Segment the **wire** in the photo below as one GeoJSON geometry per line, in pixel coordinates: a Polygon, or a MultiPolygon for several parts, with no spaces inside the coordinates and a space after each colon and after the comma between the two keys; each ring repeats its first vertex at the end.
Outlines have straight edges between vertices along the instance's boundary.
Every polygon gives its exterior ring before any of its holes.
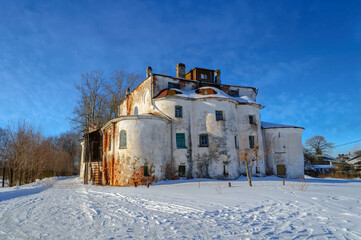
{"type": "Polygon", "coordinates": [[[361,140],[361,139],[356,141],[355,141],[342,144],[335,146],[336,147],[347,145],[353,143],[360,142],[361,140]]]}

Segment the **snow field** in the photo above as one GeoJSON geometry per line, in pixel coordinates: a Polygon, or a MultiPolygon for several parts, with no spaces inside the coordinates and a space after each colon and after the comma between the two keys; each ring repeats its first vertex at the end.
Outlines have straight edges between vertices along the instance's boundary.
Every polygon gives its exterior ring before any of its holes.
{"type": "Polygon", "coordinates": [[[249,189],[245,177],[233,182],[230,189],[227,181],[205,180],[192,180],[166,181],[147,187],[118,187],[83,185],[78,178],[50,178],[31,184],[19,187],[0,189],[0,239],[200,239],[344,239],[361,239],[361,180],[355,181],[307,178],[308,188],[304,191],[298,191],[299,182],[286,180],[286,186],[282,186],[282,180],[273,176],[263,178],[254,178],[254,187],[249,189]]]}

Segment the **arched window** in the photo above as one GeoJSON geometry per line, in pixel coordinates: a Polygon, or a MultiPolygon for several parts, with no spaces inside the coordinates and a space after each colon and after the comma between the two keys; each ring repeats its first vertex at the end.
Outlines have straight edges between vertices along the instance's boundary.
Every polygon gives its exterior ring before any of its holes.
{"type": "Polygon", "coordinates": [[[143,95],[143,104],[145,104],[147,100],[148,96],[148,90],[146,90],[143,95]]]}
{"type": "Polygon", "coordinates": [[[125,148],[127,147],[126,140],[126,131],[124,130],[123,129],[120,133],[119,148],[125,148]]]}
{"type": "Polygon", "coordinates": [[[138,115],[138,107],[135,107],[134,110],[134,115],[138,115]]]}

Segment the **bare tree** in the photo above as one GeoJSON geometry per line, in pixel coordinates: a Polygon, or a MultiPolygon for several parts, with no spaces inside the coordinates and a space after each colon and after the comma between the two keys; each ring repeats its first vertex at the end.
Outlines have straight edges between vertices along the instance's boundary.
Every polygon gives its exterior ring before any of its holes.
{"type": "Polygon", "coordinates": [[[270,144],[269,143],[267,149],[262,149],[259,143],[257,142],[251,145],[245,139],[243,145],[242,143],[239,153],[241,163],[242,161],[245,165],[246,171],[246,175],[248,180],[249,186],[252,187],[252,180],[253,166],[258,162],[264,158],[268,152],[272,149],[272,145],[270,144]]]}
{"type": "Polygon", "coordinates": [[[86,134],[91,126],[100,126],[107,121],[106,117],[107,103],[106,96],[104,90],[104,79],[102,71],[97,70],[92,72],[83,74],[82,75],[80,84],[75,84],[76,89],[80,92],[80,98],[77,103],[73,110],[74,117],[70,119],[74,129],[80,133],[86,134]]]}
{"type": "Polygon", "coordinates": [[[81,84],[75,84],[76,89],[80,92],[80,98],[73,110],[74,117],[70,119],[71,122],[75,130],[83,135],[88,133],[90,127],[97,126],[99,127],[103,125],[108,121],[118,116],[118,108],[121,102],[126,96],[126,91],[133,89],[140,79],[139,75],[126,73],[124,70],[115,70],[107,84],[106,82],[103,71],[96,70],[89,73],[82,74],[81,80],[81,84]]]}
{"type": "Polygon", "coordinates": [[[121,102],[125,99],[127,90],[132,90],[139,81],[140,77],[140,76],[132,73],[130,74],[127,73],[123,70],[114,70],[114,71],[110,79],[110,84],[105,85],[106,89],[107,101],[108,109],[107,120],[110,120],[118,116],[118,108],[121,102]]]}
{"type": "Polygon", "coordinates": [[[324,136],[320,135],[316,135],[306,140],[305,144],[307,148],[308,148],[310,152],[316,155],[322,155],[326,153],[328,153],[334,149],[334,143],[330,142],[327,141],[324,136]]]}

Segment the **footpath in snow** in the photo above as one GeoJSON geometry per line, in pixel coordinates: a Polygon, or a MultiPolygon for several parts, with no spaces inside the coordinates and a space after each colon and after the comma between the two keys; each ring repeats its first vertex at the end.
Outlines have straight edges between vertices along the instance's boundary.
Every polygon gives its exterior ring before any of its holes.
{"type": "Polygon", "coordinates": [[[228,188],[228,181],[207,180],[175,181],[166,181],[147,187],[116,187],[85,185],[77,178],[49,178],[26,186],[0,189],[0,239],[201,239],[361,239],[361,180],[307,179],[306,191],[300,191],[302,185],[296,180],[292,181],[286,180],[286,186],[282,185],[282,179],[275,177],[254,178],[254,187],[249,188],[245,177],[232,182],[232,187],[228,188]]]}

